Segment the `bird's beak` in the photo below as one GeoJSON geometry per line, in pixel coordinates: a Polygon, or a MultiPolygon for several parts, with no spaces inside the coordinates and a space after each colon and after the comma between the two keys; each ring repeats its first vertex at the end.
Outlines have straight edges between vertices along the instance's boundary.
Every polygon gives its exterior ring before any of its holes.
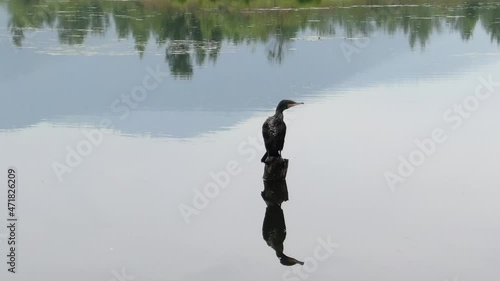
{"type": "Polygon", "coordinates": [[[289,266],[297,264],[304,265],[304,262],[303,262],[291,257],[286,257],[285,265],[289,265],[289,266]]]}
{"type": "Polygon", "coordinates": [[[303,105],[305,103],[301,102],[296,102],[298,103],[290,104],[289,108],[290,107],[291,107],[299,105],[303,105]]]}

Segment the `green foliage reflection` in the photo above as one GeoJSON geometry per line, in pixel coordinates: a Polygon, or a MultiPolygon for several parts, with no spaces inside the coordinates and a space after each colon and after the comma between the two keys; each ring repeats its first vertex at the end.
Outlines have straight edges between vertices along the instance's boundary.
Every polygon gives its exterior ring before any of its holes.
{"type": "MultiPolygon", "coordinates": [[[[26,37],[26,32],[35,29],[51,28],[57,30],[60,44],[75,45],[83,44],[88,36],[102,36],[113,27],[120,39],[133,38],[136,52],[142,57],[149,41],[165,47],[165,57],[173,75],[188,78],[193,75],[194,66],[216,61],[223,43],[242,44],[263,43],[267,48],[267,57],[270,62],[280,63],[284,60],[292,38],[307,30],[321,37],[337,35],[342,37],[370,36],[377,31],[382,31],[388,34],[403,32],[412,48],[425,48],[433,33],[449,30],[457,32],[463,40],[470,40],[476,27],[481,25],[490,36],[492,41],[500,45],[500,6],[497,2],[461,1],[442,1],[437,5],[412,5],[402,5],[382,6],[402,2],[385,0],[354,0],[348,1],[292,0],[287,1],[257,0],[227,1],[215,0],[210,1],[192,0],[108,1],[86,0],[63,2],[51,0],[26,0],[0,1],[9,11],[9,29],[14,45],[21,47],[26,37]],[[291,7],[294,9],[266,9],[275,6],[291,7]],[[321,9],[312,7],[328,7],[321,9]]],[[[407,1],[414,4],[421,1],[407,1]]]]}

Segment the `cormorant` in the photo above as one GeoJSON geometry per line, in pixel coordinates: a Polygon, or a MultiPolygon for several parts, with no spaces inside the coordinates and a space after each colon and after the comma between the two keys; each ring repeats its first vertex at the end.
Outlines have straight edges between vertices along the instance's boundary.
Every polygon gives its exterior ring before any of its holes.
{"type": "Polygon", "coordinates": [[[283,100],[277,105],[276,111],[274,115],[267,118],[263,125],[262,130],[266,151],[261,160],[261,162],[266,162],[267,156],[277,156],[281,157],[281,152],[284,146],[284,142],[286,133],[286,125],[283,119],[283,111],[289,108],[304,103],[300,102],[300,103],[290,100],[283,100]]]}

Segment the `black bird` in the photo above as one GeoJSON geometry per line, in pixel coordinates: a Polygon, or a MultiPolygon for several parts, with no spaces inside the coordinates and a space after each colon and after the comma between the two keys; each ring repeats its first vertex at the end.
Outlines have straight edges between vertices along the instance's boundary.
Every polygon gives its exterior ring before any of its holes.
{"type": "Polygon", "coordinates": [[[300,102],[300,103],[290,100],[283,100],[277,105],[276,111],[274,115],[267,118],[263,125],[262,130],[266,151],[261,160],[261,162],[266,162],[267,157],[272,156],[281,157],[281,151],[283,150],[285,137],[286,133],[286,125],[283,119],[283,111],[289,108],[304,103],[300,102]]]}

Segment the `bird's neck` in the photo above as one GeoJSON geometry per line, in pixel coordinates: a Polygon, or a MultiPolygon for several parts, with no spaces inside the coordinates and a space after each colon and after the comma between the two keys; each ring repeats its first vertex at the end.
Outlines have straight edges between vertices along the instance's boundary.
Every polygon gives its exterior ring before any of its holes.
{"type": "Polygon", "coordinates": [[[283,118],[283,111],[276,110],[275,115],[274,116],[279,118],[283,118]]]}
{"type": "Polygon", "coordinates": [[[275,249],[276,255],[278,258],[282,258],[287,256],[283,253],[283,247],[282,247],[278,249],[275,249]]]}

